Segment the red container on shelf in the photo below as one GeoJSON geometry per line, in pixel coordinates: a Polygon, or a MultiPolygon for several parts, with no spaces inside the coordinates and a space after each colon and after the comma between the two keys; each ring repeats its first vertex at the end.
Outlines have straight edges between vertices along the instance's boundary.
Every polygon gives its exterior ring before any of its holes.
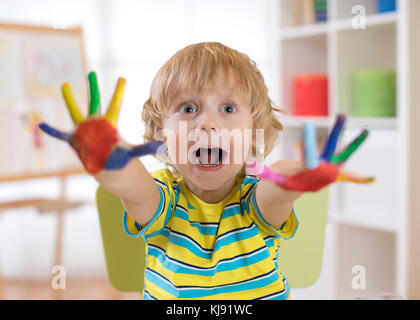
{"type": "Polygon", "coordinates": [[[299,116],[328,116],[328,76],[325,74],[319,74],[307,73],[296,76],[294,79],[293,114],[299,116]]]}

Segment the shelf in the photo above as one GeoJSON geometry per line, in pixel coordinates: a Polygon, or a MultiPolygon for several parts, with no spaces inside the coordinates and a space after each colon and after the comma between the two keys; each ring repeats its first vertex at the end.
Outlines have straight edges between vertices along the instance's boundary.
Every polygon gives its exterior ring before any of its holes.
{"type": "MultiPolygon", "coordinates": [[[[345,127],[351,129],[359,129],[366,128],[371,130],[378,129],[397,129],[397,118],[366,118],[348,117],[346,122],[345,127]]],[[[335,118],[329,117],[292,116],[284,116],[279,119],[285,128],[301,128],[305,122],[311,122],[318,128],[332,128],[335,118]]]]}
{"type": "MultiPolygon", "coordinates": [[[[398,21],[398,13],[394,12],[379,14],[366,15],[366,29],[370,28],[369,27],[385,25],[395,23],[398,21]]],[[[342,30],[349,30],[360,31],[364,29],[354,29],[352,23],[353,25],[353,18],[346,19],[340,20],[334,22],[331,29],[339,31],[342,30]]]]}
{"type": "Polygon", "coordinates": [[[379,129],[397,129],[397,118],[363,118],[351,117],[347,120],[346,125],[347,126],[345,127],[354,129],[356,128],[379,129]]]}
{"type": "Polygon", "coordinates": [[[320,24],[305,25],[293,27],[289,27],[279,32],[279,34],[280,38],[284,40],[291,39],[306,37],[325,34],[327,33],[329,29],[329,25],[326,23],[318,23],[320,24]]]}
{"type": "Polygon", "coordinates": [[[330,212],[329,216],[334,222],[339,224],[368,229],[370,229],[383,232],[394,233],[398,232],[398,227],[394,224],[389,221],[383,221],[378,217],[371,217],[368,212],[365,215],[349,213],[350,212],[342,213],[334,212],[330,212]]]}
{"type": "MultiPolygon", "coordinates": [[[[353,18],[349,18],[331,22],[319,23],[316,24],[288,27],[278,32],[278,36],[280,40],[287,40],[328,34],[329,32],[342,31],[360,31],[364,29],[353,29],[353,18]]],[[[397,12],[389,12],[391,13],[376,14],[366,15],[366,29],[376,26],[376,27],[384,25],[393,24],[397,22],[399,16],[397,12]]]]}
{"type": "Polygon", "coordinates": [[[365,128],[370,131],[369,136],[347,162],[342,170],[362,176],[374,176],[376,181],[372,184],[357,184],[346,182],[334,183],[331,188],[329,220],[333,229],[334,257],[332,294],[339,300],[361,295],[360,288],[354,289],[351,284],[354,279],[353,266],[362,266],[367,271],[366,286],[362,295],[383,292],[394,292],[406,297],[419,296],[419,281],[406,270],[419,270],[420,259],[414,259],[407,248],[411,248],[420,242],[404,237],[406,233],[416,234],[419,225],[414,217],[417,212],[415,192],[408,192],[415,184],[415,175],[419,167],[412,150],[416,139],[408,146],[403,146],[408,136],[417,136],[405,130],[409,122],[415,130],[417,92],[409,71],[417,67],[415,56],[419,56],[417,37],[409,36],[419,29],[420,1],[396,0],[397,10],[393,12],[378,13],[378,0],[328,0],[328,23],[296,26],[293,13],[294,0],[278,0],[280,19],[275,28],[273,37],[278,47],[274,58],[280,60],[276,69],[278,76],[279,103],[287,112],[279,118],[285,129],[281,138],[282,153],[287,160],[303,160],[302,127],[306,121],[312,121],[317,128],[318,151],[320,150],[339,113],[347,114],[347,121],[337,144],[337,153],[349,145],[365,128]],[[396,74],[396,99],[395,112],[375,114],[391,114],[395,117],[356,117],[355,106],[357,95],[354,91],[356,74],[363,70],[393,70],[396,74]],[[329,81],[329,115],[322,117],[302,117],[293,115],[294,95],[294,80],[300,73],[328,73],[329,81]],[[353,29],[353,23],[361,13],[366,15],[366,29],[353,29]],[[354,6],[360,6],[357,14],[354,6]]]}
{"type": "Polygon", "coordinates": [[[333,123],[333,119],[329,117],[317,117],[291,116],[288,116],[280,118],[280,122],[282,123],[285,128],[301,128],[305,122],[311,122],[318,128],[329,128],[333,123]]]}

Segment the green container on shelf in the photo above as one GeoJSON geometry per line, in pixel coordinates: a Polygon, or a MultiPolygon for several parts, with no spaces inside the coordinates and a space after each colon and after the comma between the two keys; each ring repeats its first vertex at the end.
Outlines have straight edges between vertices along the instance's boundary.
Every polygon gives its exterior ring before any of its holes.
{"type": "Polygon", "coordinates": [[[361,70],[352,74],[352,104],[351,115],[357,117],[395,117],[396,113],[396,73],[392,70],[383,70],[371,69],[369,70],[361,70]]]}

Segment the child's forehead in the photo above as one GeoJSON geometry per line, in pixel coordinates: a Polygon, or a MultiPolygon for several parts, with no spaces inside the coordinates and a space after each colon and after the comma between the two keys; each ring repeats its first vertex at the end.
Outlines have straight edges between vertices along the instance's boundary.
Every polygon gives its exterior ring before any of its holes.
{"type": "Polygon", "coordinates": [[[246,100],[245,91],[241,84],[241,82],[238,77],[233,73],[221,71],[217,71],[212,77],[201,79],[195,79],[193,78],[187,79],[178,85],[172,92],[170,100],[174,100],[185,99],[194,96],[202,96],[208,94],[216,94],[225,99],[246,100]]]}

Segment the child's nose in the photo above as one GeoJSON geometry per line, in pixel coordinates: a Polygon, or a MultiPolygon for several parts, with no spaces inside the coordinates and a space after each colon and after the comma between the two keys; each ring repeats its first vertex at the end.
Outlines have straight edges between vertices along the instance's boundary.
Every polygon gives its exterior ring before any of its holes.
{"type": "Polygon", "coordinates": [[[215,132],[217,132],[219,127],[217,123],[213,117],[207,116],[199,123],[198,127],[199,131],[204,131],[208,133],[215,132]]]}
{"type": "Polygon", "coordinates": [[[205,132],[209,133],[213,131],[217,131],[216,126],[211,124],[207,125],[208,124],[202,124],[204,125],[200,125],[199,130],[202,131],[207,131],[205,132]]]}

